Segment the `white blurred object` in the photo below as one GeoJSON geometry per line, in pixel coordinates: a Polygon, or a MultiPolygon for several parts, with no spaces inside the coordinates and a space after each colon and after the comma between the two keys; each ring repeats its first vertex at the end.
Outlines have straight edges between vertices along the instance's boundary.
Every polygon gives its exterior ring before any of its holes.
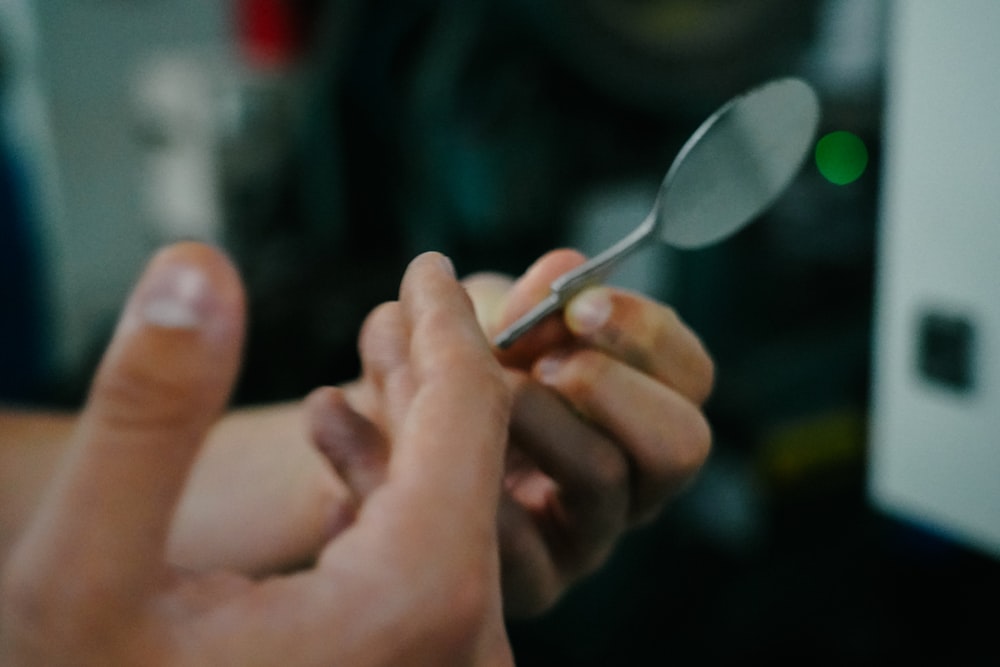
{"type": "Polygon", "coordinates": [[[140,268],[163,237],[149,219],[143,196],[145,186],[144,153],[137,139],[134,78],[138,69],[157,54],[185,51],[193,53],[224,49],[231,41],[227,3],[181,0],[166,2],[67,2],[63,0],[33,0],[20,3],[32,19],[33,65],[30,73],[39,111],[31,117],[45,120],[44,130],[26,139],[34,146],[50,146],[51,156],[35,185],[44,196],[44,278],[49,291],[54,374],[73,373],[86,366],[118,312],[140,268]]]}
{"type": "Polygon", "coordinates": [[[883,0],[823,0],[821,5],[816,37],[807,52],[804,64],[810,80],[823,90],[825,95],[840,98],[870,99],[879,83],[883,58],[882,49],[886,7],[887,3],[883,0]]]}
{"type": "Polygon", "coordinates": [[[157,56],[138,70],[136,95],[138,122],[143,138],[142,182],[143,209],[150,222],[166,240],[185,238],[218,241],[223,223],[219,159],[219,125],[213,71],[209,64],[213,59],[180,56],[157,56]]]}
{"type": "Polygon", "coordinates": [[[1000,154],[1000,83],[1000,43],[995,34],[1000,21],[1000,4],[994,0],[967,0],[963,2],[894,2],[889,17],[889,30],[882,223],[878,272],[870,479],[870,491],[875,503],[888,512],[944,534],[1000,557],[1000,154]]]}
{"type": "Polygon", "coordinates": [[[37,230],[38,237],[43,238],[49,233],[48,227],[59,215],[59,189],[56,182],[56,168],[48,113],[40,84],[38,70],[39,53],[37,29],[30,2],[26,0],[0,0],[0,101],[0,134],[26,171],[30,214],[41,228],[37,230]]]}
{"type": "MultiPolygon", "coordinates": [[[[589,192],[577,203],[569,244],[590,257],[602,252],[618,241],[635,226],[635,221],[644,219],[656,198],[659,185],[656,181],[634,181],[607,185],[589,192]]],[[[677,251],[665,244],[652,244],[615,270],[607,282],[614,285],[646,294],[661,299],[669,299],[673,294],[674,271],[671,262],[677,251]]]]}

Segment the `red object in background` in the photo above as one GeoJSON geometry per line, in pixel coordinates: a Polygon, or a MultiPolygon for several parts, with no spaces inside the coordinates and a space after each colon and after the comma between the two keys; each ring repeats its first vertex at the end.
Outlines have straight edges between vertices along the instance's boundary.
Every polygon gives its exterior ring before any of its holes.
{"type": "Polygon", "coordinates": [[[243,51],[253,64],[264,66],[281,66],[293,61],[303,50],[303,33],[298,9],[300,4],[292,0],[238,0],[236,18],[238,35],[243,51]]]}

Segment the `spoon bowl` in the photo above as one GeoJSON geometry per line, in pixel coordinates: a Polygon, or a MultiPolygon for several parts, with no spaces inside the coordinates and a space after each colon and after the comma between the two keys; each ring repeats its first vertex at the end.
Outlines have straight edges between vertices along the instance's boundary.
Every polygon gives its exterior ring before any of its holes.
{"type": "Polygon", "coordinates": [[[812,88],[800,79],[784,79],[768,83],[728,102],[704,122],[681,149],[664,179],[653,212],[654,223],[660,240],[677,248],[696,249],[722,240],[739,230],[766,210],[785,189],[799,170],[812,145],[819,119],[819,102],[812,88]]]}
{"type": "Polygon", "coordinates": [[[637,228],[610,248],[552,282],[549,296],[499,335],[494,342],[501,349],[508,347],[519,337],[581,290],[606,278],[615,265],[648,242],[659,241],[681,249],[698,249],[723,240],[738,231],[770,207],[797,174],[812,146],[819,121],[820,109],[817,95],[807,83],[798,78],[783,78],[766,83],[730,100],[704,121],[677,154],[661,185],[653,208],[637,228]]]}

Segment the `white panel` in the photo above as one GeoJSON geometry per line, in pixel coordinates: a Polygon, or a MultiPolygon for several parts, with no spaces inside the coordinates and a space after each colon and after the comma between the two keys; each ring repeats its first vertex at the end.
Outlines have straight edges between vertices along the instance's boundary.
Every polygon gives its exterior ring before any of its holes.
{"type": "Polygon", "coordinates": [[[877,301],[870,488],[876,502],[885,509],[938,530],[1000,556],[1000,259],[1000,44],[996,30],[1000,23],[1000,3],[995,0],[901,0],[894,3],[890,12],[884,156],[884,175],[877,301]],[[927,379],[918,369],[918,324],[927,311],[966,319],[974,326],[972,389],[960,391],[927,379]]]}
{"type": "Polygon", "coordinates": [[[38,33],[38,75],[49,117],[56,172],[50,176],[56,184],[58,201],[46,221],[47,271],[53,305],[52,326],[57,334],[55,368],[73,369],[81,362],[109,322],[113,322],[139,269],[158,241],[142,208],[141,150],[134,95],[136,76],[148,59],[166,52],[189,51],[198,52],[225,45],[229,39],[228,0],[158,0],[147,2],[124,2],[112,0],[34,0],[33,4],[38,33]]]}

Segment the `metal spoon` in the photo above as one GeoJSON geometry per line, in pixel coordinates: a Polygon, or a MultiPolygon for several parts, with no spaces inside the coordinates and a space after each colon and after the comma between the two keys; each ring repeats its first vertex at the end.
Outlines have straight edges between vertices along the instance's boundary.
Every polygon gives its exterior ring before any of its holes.
{"type": "Polygon", "coordinates": [[[500,348],[506,348],[545,317],[563,306],[575,294],[605,278],[616,264],[650,241],[658,240],[681,249],[699,248],[723,240],[753,220],[775,201],[799,170],[811,148],[819,120],[819,102],[816,94],[808,84],[798,78],[783,78],[766,83],[730,100],[706,120],[687,141],[674,160],[660,187],[657,199],[651,211],[638,227],[613,246],[552,282],[550,295],[496,337],[493,343],[500,348]]]}

